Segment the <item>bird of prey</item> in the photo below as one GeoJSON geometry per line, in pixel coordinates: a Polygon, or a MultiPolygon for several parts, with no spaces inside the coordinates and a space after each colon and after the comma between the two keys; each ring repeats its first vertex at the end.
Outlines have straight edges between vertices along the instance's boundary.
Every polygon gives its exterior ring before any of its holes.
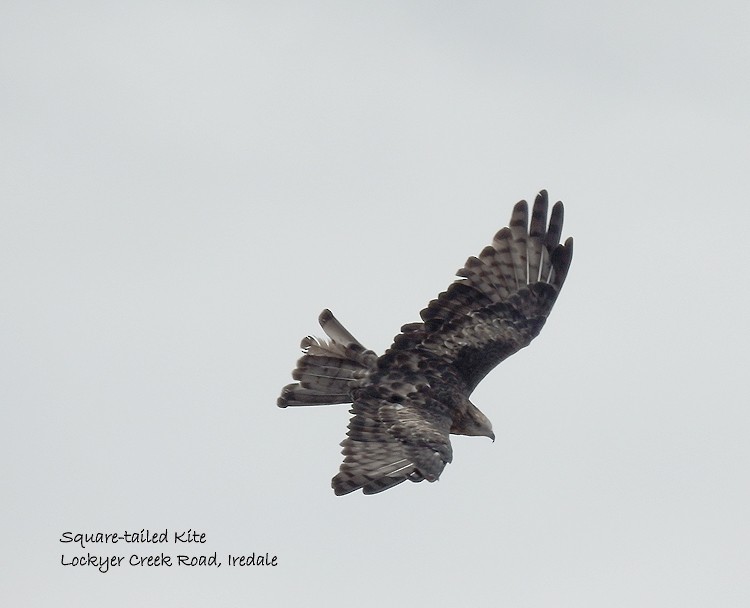
{"type": "Polygon", "coordinates": [[[276,403],[280,407],[352,403],[347,436],[342,443],[344,460],[331,485],[338,496],[362,489],[364,494],[378,493],[406,481],[436,481],[453,457],[449,434],[494,437],[490,421],[468,398],[482,378],[499,363],[530,343],[540,332],[564,283],[572,258],[573,238],[560,245],[563,216],[562,202],[553,205],[548,223],[548,194],[543,189],[535,199],[530,220],[526,200],[514,206],[509,226],[501,229],[477,257],[470,257],[457,274],[458,278],[420,313],[422,322],[405,324],[389,349],[379,357],[355,339],[327,309],[318,318],[328,340],[308,336],[300,343],[304,353],[293,372],[295,383],[287,385],[276,403]]]}

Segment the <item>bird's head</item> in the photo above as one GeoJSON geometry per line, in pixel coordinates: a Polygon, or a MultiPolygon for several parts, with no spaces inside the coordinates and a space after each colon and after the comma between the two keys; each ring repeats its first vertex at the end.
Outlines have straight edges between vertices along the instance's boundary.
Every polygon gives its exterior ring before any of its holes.
{"type": "Polygon", "coordinates": [[[485,436],[495,441],[495,436],[493,431],[491,422],[474,404],[467,400],[468,406],[464,415],[451,429],[451,433],[470,436],[485,436]]]}

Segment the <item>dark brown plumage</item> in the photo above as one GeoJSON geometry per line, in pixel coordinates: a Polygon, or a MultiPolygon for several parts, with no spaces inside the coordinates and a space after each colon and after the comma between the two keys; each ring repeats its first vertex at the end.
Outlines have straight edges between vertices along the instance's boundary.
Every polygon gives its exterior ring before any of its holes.
{"type": "Polygon", "coordinates": [[[471,257],[457,273],[459,278],[420,312],[422,322],[404,325],[390,348],[380,357],[360,344],[326,309],[318,319],[329,341],[306,337],[301,342],[304,353],[292,375],[297,382],[284,388],[278,402],[279,407],[345,403],[353,403],[347,438],[342,442],[344,461],[331,483],[338,496],[360,489],[366,494],[378,493],[405,481],[436,481],[453,456],[448,434],[494,437],[490,421],[468,398],[481,379],[496,365],[531,342],[541,330],[565,280],[572,258],[572,238],[559,245],[563,221],[563,203],[555,203],[547,223],[548,197],[543,189],[535,199],[530,221],[526,200],[515,205],[509,226],[500,230],[478,257],[471,257]]]}

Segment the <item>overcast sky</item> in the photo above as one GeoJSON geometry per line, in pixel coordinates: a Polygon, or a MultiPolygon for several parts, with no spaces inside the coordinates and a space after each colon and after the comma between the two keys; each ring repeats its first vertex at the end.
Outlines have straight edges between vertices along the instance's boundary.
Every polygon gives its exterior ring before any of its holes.
{"type": "Polygon", "coordinates": [[[0,377],[4,463],[2,598],[8,606],[277,606],[490,605],[519,607],[750,606],[750,415],[746,386],[749,294],[747,275],[750,6],[747,2],[65,2],[5,2],[0,7],[0,377]],[[539,339],[491,373],[471,398],[492,419],[497,439],[455,437],[454,459],[437,483],[403,484],[380,495],[335,497],[331,488],[348,419],[347,406],[281,410],[274,404],[298,357],[301,337],[320,333],[316,315],[328,306],[360,341],[377,352],[454,278],[454,271],[488,244],[520,198],[531,199],[541,187],[567,205],[563,237],[575,236],[576,250],[567,283],[539,339]],[[107,572],[60,562],[88,552],[97,555],[217,554],[223,567],[119,567],[107,572]],[[141,531],[202,531],[204,545],[88,545],[60,544],[61,533],[141,531]],[[230,568],[226,555],[277,555],[278,566],[230,568]]]}

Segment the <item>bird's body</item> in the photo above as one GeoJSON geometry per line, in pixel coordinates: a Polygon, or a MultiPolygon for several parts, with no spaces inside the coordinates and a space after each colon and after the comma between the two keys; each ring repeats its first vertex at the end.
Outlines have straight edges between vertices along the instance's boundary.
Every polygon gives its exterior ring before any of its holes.
{"type": "Polygon", "coordinates": [[[509,228],[500,229],[491,244],[458,271],[459,278],[421,312],[422,322],[404,325],[390,348],[380,357],[360,344],[326,309],[318,318],[330,341],[306,337],[301,343],[304,353],[292,375],[297,382],[284,388],[278,402],[279,407],[346,403],[353,403],[347,437],[342,443],[345,459],[331,484],[338,496],[361,488],[365,494],[377,493],[405,481],[436,481],[453,456],[449,434],[494,437],[490,421],[468,398],[481,379],[501,361],[530,343],[543,326],[566,277],[572,256],[572,238],[559,245],[563,216],[562,203],[555,204],[547,227],[547,192],[541,191],[535,202],[529,226],[528,206],[524,200],[515,205],[509,228]]]}

